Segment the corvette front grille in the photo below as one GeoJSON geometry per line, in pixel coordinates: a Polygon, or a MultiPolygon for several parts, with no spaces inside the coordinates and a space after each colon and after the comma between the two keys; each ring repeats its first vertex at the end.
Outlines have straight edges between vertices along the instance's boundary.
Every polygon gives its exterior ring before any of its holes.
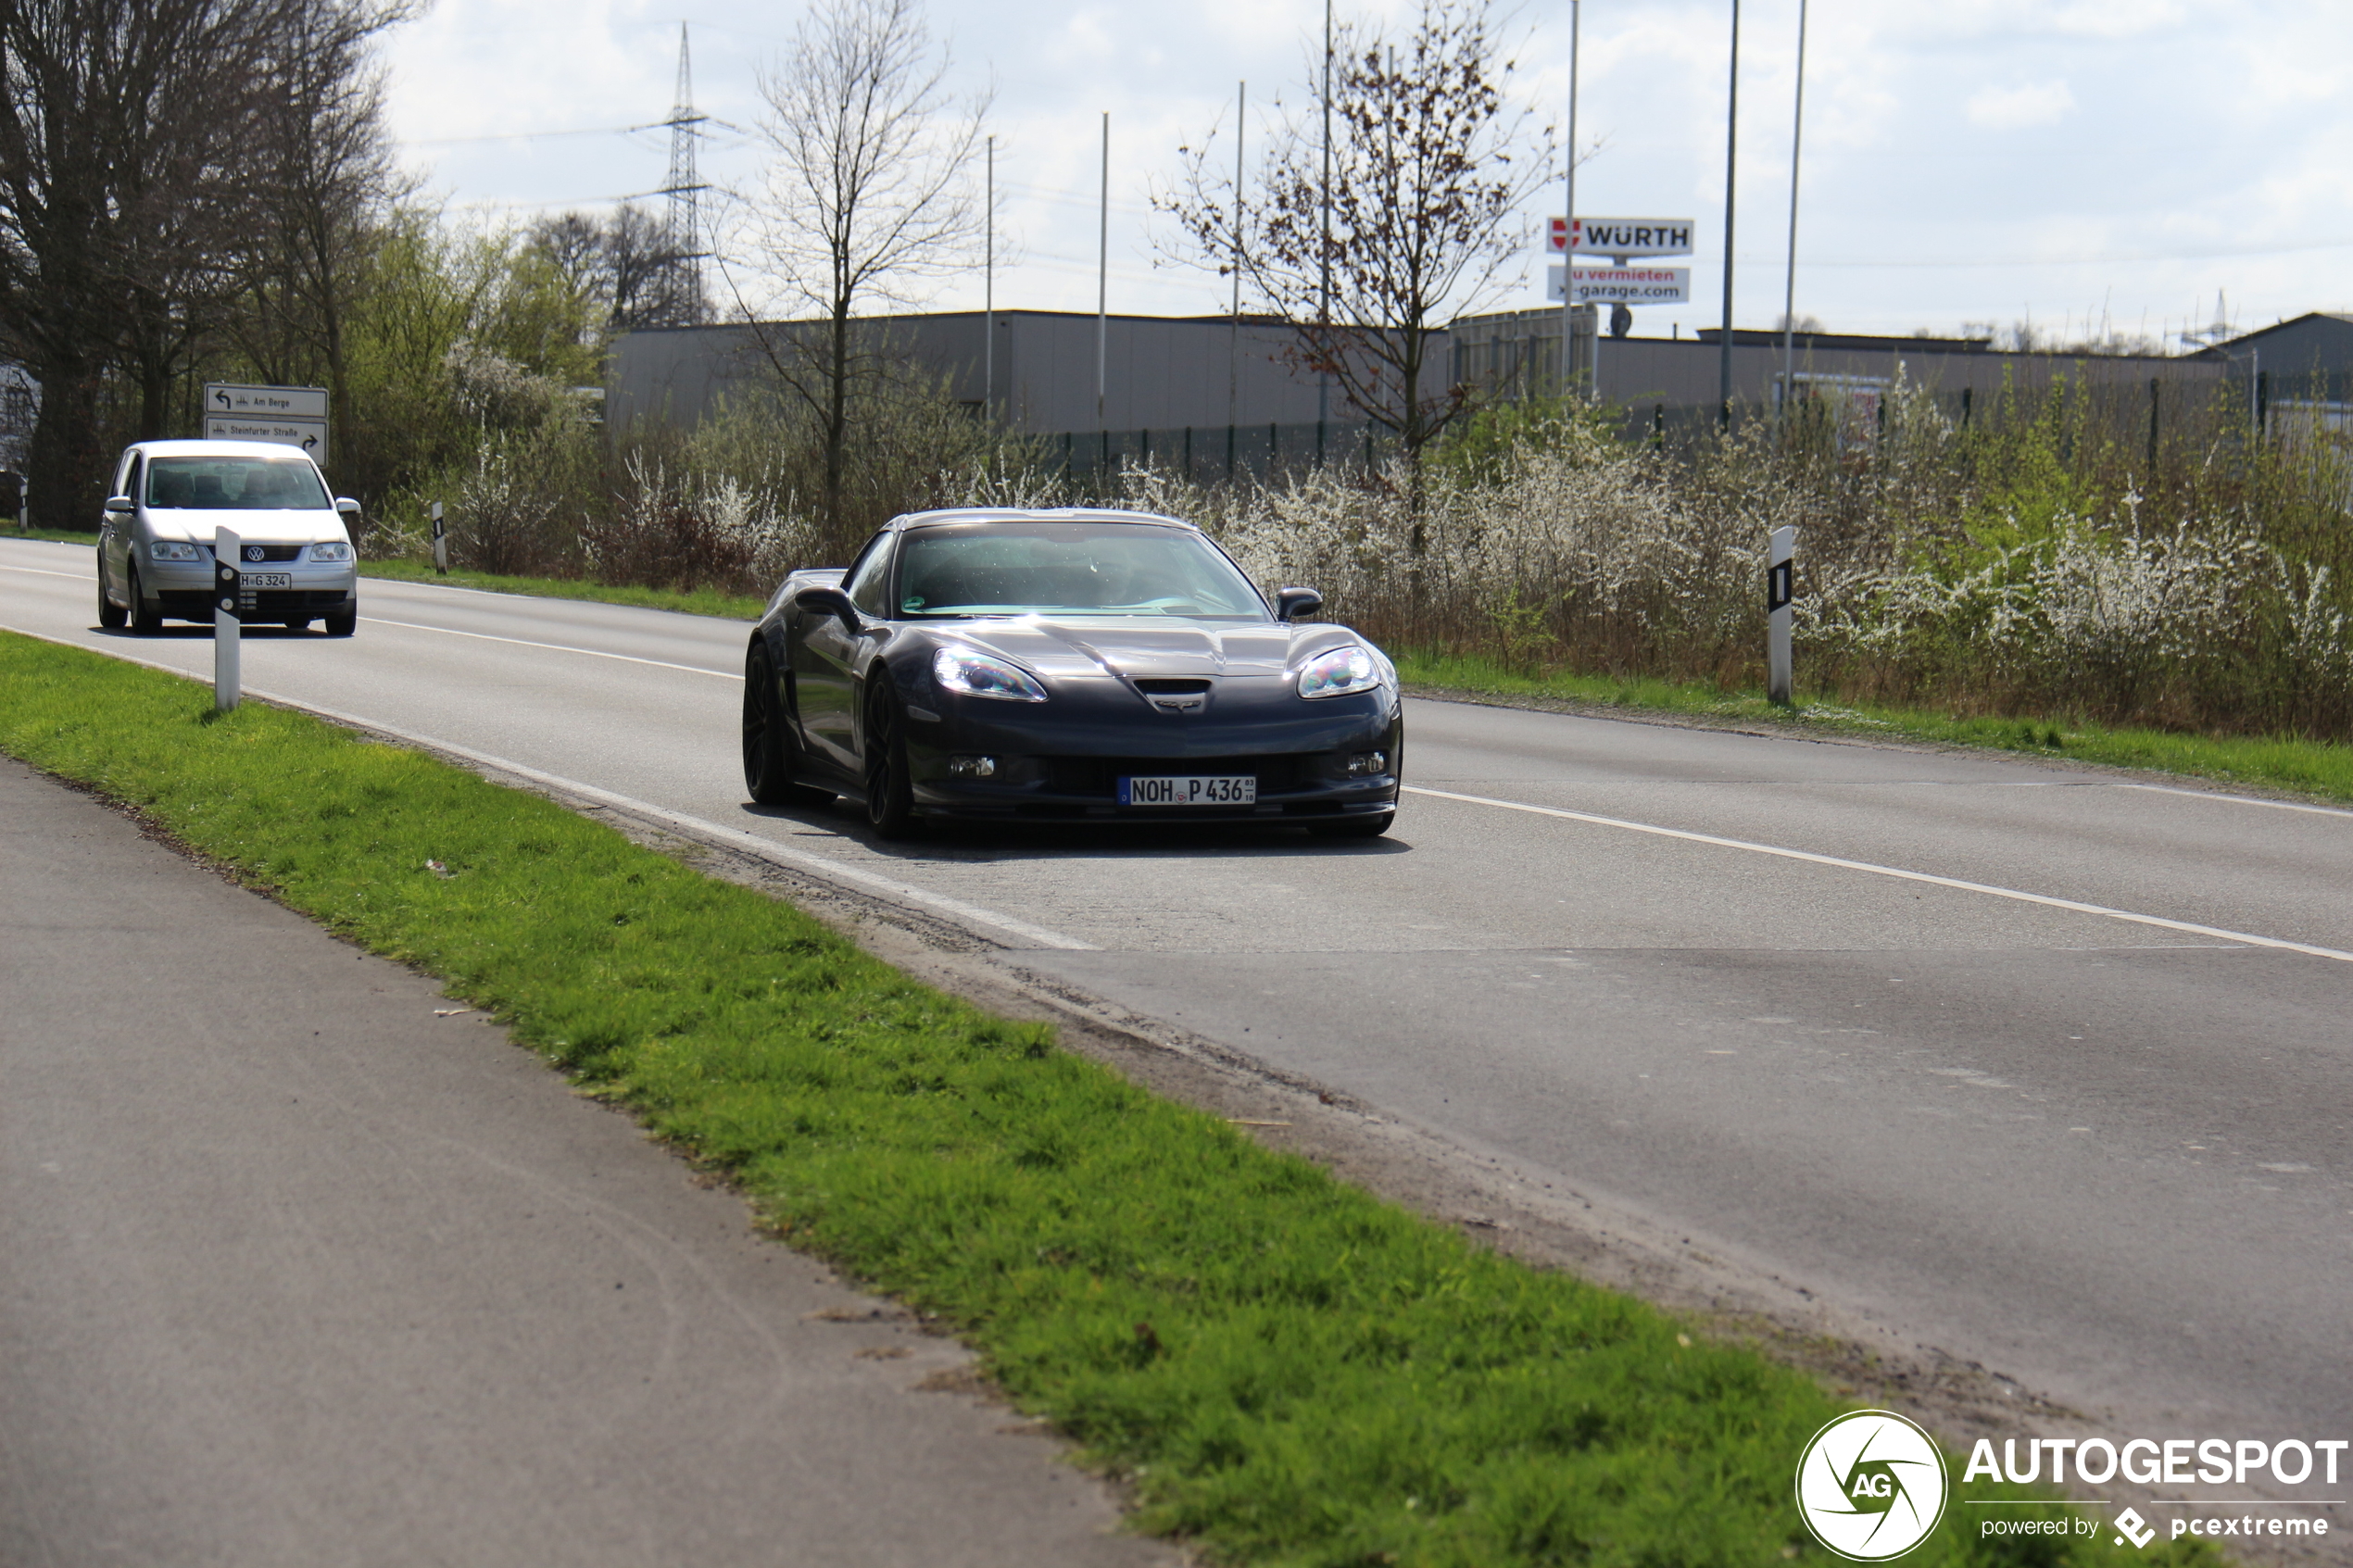
{"type": "Polygon", "coordinates": [[[1309,776],[1315,754],[1277,754],[1202,758],[1040,758],[1049,791],[1063,795],[1114,797],[1118,777],[1140,775],[1255,776],[1260,796],[1298,788],[1309,776]]]}

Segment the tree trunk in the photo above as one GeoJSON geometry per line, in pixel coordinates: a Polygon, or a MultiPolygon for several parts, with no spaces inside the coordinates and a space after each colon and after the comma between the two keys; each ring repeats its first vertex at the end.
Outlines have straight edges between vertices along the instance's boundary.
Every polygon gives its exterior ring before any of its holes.
{"type": "Polygon", "coordinates": [[[79,356],[58,356],[43,358],[33,369],[42,384],[40,410],[28,454],[29,512],[41,527],[96,532],[109,475],[98,425],[98,376],[93,364],[79,356]]]}

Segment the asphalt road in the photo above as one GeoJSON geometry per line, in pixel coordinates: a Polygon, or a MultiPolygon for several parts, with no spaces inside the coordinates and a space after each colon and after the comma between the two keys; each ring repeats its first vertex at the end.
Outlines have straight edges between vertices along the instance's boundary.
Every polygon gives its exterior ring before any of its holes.
{"type": "Polygon", "coordinates": [[[303,919],[187,861],[94,800],[0,759],[0,1568],[289,1568],[382,1564],[490,1568],[807,1565],[1136,1565],[1174,1561],[1160,1544],[1115,1534],[1117,1508],[1102,1487],[970,1392],[967,1353],[752,1231],[739,1196],[697,1185],[688,1168],[408,969],[359,954],[303,919]]]}
{"type": "MultiPolygon", "coordinates": [[[[253,636],[245,652],[247,684],[646,801],[918,889],[1049,973],[1360,1097],[1453,1141],[1554,1176],[1905,1335],[2140,1430],[2320,1436],[2353,1429],[2353,813],[2271,804],[2017,761],[1438,704],[1408,704],[1408,798],[1392,836],[1373,844],[1130,834],[870,842],[848,812],[764,813],[744,804],[734,747],[742,628],[683,616],[370,582],[356,640],[253,636]]],[[[136,641],[94,630],[87,551],[0,545],[0,624],[208,672],[208,632],[136,641]]]]}

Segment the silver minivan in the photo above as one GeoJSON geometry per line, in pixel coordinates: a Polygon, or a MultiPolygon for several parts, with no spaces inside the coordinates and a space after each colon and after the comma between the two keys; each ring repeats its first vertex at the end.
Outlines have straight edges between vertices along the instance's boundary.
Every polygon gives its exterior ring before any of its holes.
{"type": "Polygon", "coordinates": [[[320,621],[330,636],[351,636],[358,618],[356,553],[345,520],[359,511],[357,501],[333,498],[319,470],[304,451],[271,443],[210,440],[159,440],[135,443],[123,451],[106,502],[98,543],[98,613],[101,625],[149,633],[168,620],[212,621],[212,546],[217,527],[230,526],[241,538],[240,569],[253,606],[245,621],[275,621],[298,632],[320,621]]]}

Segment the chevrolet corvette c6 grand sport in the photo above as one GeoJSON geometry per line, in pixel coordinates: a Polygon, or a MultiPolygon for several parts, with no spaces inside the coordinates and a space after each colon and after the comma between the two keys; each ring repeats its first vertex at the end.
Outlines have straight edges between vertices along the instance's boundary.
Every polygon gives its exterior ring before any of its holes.
{"type": "Polygon", "coordinates": [[[1189,522],[1135,511],[982,509],[902,515],[878,532],[849,568],[796,571],[783,582],[751,635],[747,655],[742,740],[746,784],[756,802],[812,804],[840,794],[860,801],[879,834],[899,835],[922,818],[1008,822],[1224,822],[1297,826],[1327,835],[1373,837],[1388,830],[1399,797],[1403,709],[1394,668],[1377,647],[1346,627],[1304,621],[1322,608],[1314,590],[1285,587],[1270,602],[1214,543],[1189,522]]]}

